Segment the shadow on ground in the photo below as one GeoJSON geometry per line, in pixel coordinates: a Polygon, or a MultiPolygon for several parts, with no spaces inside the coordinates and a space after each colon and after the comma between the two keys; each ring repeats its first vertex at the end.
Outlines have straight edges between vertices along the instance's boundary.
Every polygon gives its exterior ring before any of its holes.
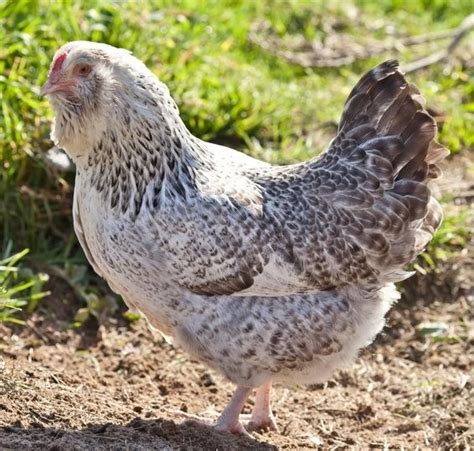
{"type": "Polygon", "coordinates": [[[78,450],[89,450],[93,449],[110,450],[122,449],[135,450],[196,449],[257,450],[277,450],[275,446],[245,437],[238,437],[218,432],[204,426],[177,423],[163,419],[145,420],[137,417],[125,425],[118,425],[110,423],[92,424],[79,430],[51,428],[46,428],[39,424],[24,428],[18,423],[0,428],[0,449],[7,449],[78,450]]]}

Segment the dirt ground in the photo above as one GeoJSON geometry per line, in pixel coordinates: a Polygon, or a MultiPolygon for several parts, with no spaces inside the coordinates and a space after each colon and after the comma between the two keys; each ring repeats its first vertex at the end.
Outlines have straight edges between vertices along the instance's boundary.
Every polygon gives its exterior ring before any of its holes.
{"type": "MultiPolygon", "coordinates": [[[[131,324],[112,318],[103,325],[92,319],[77,331],[69,326],[79,306],[73,294],[62,280],[52,279],[53,293],[27,321],[27,327],[0,325],[0,450],[55,450],[254,449],[341,449],[345,448],[408,449],[468,449],[474,441],[472,382],[474,333],[472,307],[474,296],[472,277],[474,267],[472,246],[440,270],[439,274],[428,277],[416,276],[406,283],[404,299],[391,311],[385,331],[349,368],[339,371],[327,384],[307,387],[275,387],[273,405],[280,429],[279,433],[253,434],[253,440],[215,432],[210,428],[183,423],[189,413],[214,420],[231,396],[233,386],[151,332],[143,320],[131,324]]],[[[472,203],[474,183],[465,181],[468,164],[460,161],[445,180],[446,186],[456,182],[457,194],[452,203],[472,203]]],[[[252,398],[245,408],[250,411],[252,398]]]]}

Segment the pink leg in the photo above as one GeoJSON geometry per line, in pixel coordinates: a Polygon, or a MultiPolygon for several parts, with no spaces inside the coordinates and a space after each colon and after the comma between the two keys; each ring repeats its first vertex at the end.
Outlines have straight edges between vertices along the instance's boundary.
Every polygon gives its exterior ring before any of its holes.
{"type": "Polygon", "coordinates": [[[274,431],[279,432],[271,409],[270,400],[271,382],[269,382],[257,388],[256,393],[255,403],[250,420],[247,426],[249,430],[262,431],[274,431]]]}
{"type": "Polygon", "coordinates": [[[239,415],[252,389],[250,388],[238,386],[229,403],[217,420],[214,426],[215,430],[238,434],[249,435],[239,420],[239,415]]]}

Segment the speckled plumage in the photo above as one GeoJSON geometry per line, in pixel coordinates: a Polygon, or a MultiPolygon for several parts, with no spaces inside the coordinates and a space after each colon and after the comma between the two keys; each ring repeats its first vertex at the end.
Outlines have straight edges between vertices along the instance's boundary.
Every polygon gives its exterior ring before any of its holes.
{"type": "Polygon", "coordinates": [[[271,382],[323,382],[340,366],[352,360],[362,346],[367,345],[384,325],[384,315],[398,295],[391,284],[409,275],[402,269],[424,249],[441,221],[441,208],[431,195],[426,183],[440,174],[436,164],[448,152],[434,141],[437,125],[424,109],[420,93],[406,82],[395,61],[385,62],[364,76],[351,93],[344,108],[337,136],[321,157],[290,166],[271,166],[241,153],[196,139],[186,128],[166,87],[140,62],[125,51],[101,44],[74,41],[57,51],[67,55],[60,69],[69,77],[78,63],[91,65],[91,72],[70,93],[50,95],[56,116],[53,138],[76,161],[77,171],[74,205],[74,222],[77,235],[91,265],[131,307],[143,313],[153,325],[171,337],[189,353],[222,373],[240,387],[258,387],[271,382]]]}

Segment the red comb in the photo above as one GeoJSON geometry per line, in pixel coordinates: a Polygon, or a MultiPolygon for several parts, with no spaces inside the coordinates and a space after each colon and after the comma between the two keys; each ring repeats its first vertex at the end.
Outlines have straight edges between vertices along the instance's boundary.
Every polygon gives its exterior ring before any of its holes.
{"type": "Polygon", "coordinates": [[[58,55],[53,64],[52,71],[53,73],[59,71],[61,68],[67,56],[67,54],[68,53],[64,52],[58,55]]]}

